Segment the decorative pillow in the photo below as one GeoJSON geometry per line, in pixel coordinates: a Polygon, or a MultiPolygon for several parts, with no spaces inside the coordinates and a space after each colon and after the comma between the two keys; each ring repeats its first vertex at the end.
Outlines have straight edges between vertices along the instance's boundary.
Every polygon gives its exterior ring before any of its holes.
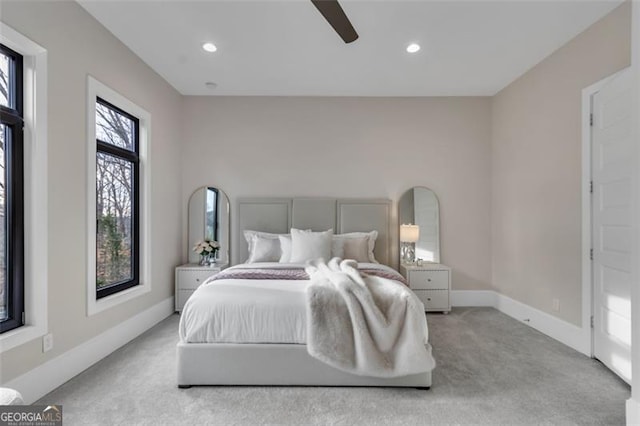
{"type": "Polygon", "coordinates": [[[258,231],[250,230],[244,230],[244,236],[247,243],[250,247],[253,237],[256,235],[258,235],[264,238],[278,239],[279,235],[288,235],[286,234],[277,234],[258,231]]]}
{"type": "MultiPolygon", "coordinates": [[[[279,261],[281,263],[290,263],[291,255],[291,247],[292,243],[291,234],[281,235],[279,236],[282,255],[279,261]]],[[[336,239],[335,236],[332,240],[331,253],[331,257],[335,257],[344,258],[344,239],[336,239]]]]}
{"type": "Polygon", "coordinates": [[[249,255],[246,263],[267,262],[278,262],[281,256],[281,250],[279,236],[284,234],[275,234],[249,230],[244,230],[244,236],[248,243],[249,255]]]}
{"type": "Polygon", "coordinates": [[[345,258],[344,257],[344,240],[342,239],[338,239],[334,237],[332,238],[331,255],[333,257],[345,258]]]}
{"type": "Polygon", "coordinates": [[[280,235],[279,240],[281,251],[281,256],[279,260],[280,263],[290,263],[291,258],[292,242],[292,238],[290,234],[285,235],[280,235]]]}
{"type": "Polygon", "coordinates": [[[281,248],[279,239],[267,238],[258,235],[254,235],[252,241],[250,256],[247,263],[266,262],[278,262],[281,256],[281,248]]]}
{"type": "Polygon", "coordinates": [[[293,228],[291,230],[291,236],[292,242],[290,263],[303,263],[310,260],[321,258],[329,260],[331,253],[333,230],[321,232],[304,231],[293,228]]]}
{"type": "Polygon", "coordinates": [[[378,263],[374,255],[375,242],[379,233],[376,230],[368,232],[357,232],[334,235],[334,239],[343,242],[343,258],[348,259],[352,259],[362,263],[378,263]]]}

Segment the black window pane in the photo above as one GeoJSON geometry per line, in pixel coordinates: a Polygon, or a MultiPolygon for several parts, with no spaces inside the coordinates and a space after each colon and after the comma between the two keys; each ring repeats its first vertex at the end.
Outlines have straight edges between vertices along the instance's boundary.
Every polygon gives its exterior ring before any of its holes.
{"type": "Polygon", "coordinates": [[[11,107],[9,100],[11,99],[11,95],[9,91],[11,89],[11,85],[9,84],[10,78],[10,58],[5,55],[0,53],[0,105],[4,106],[11,107]]]}
{"type": "Polygon", "coordinates": [[[96,101],[96,135],[97,139],[102,141],[128,150],[135,151],[135,142],[134,138],[135,126],[135,122],[131,119],[111,108],[96,101]]]}
{"type": "Polygon", "coordinates": [[[132,212],[133,164],[126,160],[98,151],[97,156],[96,202],[97,224],[96,282],[98,290],[133,278],[132,257],[132,243],[133,221],[132,212]]]}
{"type": "Polygon", "coordinates": [[[0,124],[0,322],[5,320],[9,317],[8,308],[8,294],[6,250],[7,245],[6,197],[6,181],[7,183],[6,173],[5,140],[8,140],[8,136],[9,128],[0,124]]]}

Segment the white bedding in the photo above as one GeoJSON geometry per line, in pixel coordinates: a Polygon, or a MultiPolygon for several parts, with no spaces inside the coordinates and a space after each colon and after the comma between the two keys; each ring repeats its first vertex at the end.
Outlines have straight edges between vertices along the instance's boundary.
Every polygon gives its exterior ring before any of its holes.
{"type": "MultiPolygon", "coordinates": [[[[220,279],[203,283],[188,300],[182,312],[179,329],[180,341],[190,343],[274,343],[305,344],[307,327],[306,314],[306,290],[310,282],[305,280],[233,279],[220,279]]],[[[284,269],[305,266],[298,264],[266,263],[239,264],[232,268],[273,268],[284,269]]],[[[383,265],[378,264],[360,263],[359,268],[394,270],[383,265]]]]}

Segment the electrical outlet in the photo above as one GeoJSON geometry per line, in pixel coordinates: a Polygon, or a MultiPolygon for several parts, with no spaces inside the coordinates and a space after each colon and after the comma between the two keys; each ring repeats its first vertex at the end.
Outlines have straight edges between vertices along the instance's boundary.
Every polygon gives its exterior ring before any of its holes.
{"type": "Polygon", "coordinates": [[[44,336],[43,337],[43,342],[42,340],[43,346],[43,352],[47,352],[51,350],[53,347],[53,335],[50,333],[44,336]]]}
{"type": "Polygon", "coordinates": [[[553,299],[552,300],[552,309],[557,312],[560,310],[560,303],[559,299],[555,298],[553,299]]]}

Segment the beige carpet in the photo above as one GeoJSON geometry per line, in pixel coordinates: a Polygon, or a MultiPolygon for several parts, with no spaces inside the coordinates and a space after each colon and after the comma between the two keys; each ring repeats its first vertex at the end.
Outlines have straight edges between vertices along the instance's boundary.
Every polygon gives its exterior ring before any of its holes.
{"type": "Polygon", "coordinates": [[[631,389],[599,363],[490,308],[458,308],[449,315],[428,315],[433,349],[438,366],[434,372],[432,390],[377,388],[249,387],[197,387],[178,389],[175,385],[175,347],[179,317],[174,315],[40,400],[38,404],[63,404],[65,425],[179,425],[215,424],[226,425],[281,424],[338,424],[342,425],[417,424],[624,424],[624,405],[631,389]]]}

